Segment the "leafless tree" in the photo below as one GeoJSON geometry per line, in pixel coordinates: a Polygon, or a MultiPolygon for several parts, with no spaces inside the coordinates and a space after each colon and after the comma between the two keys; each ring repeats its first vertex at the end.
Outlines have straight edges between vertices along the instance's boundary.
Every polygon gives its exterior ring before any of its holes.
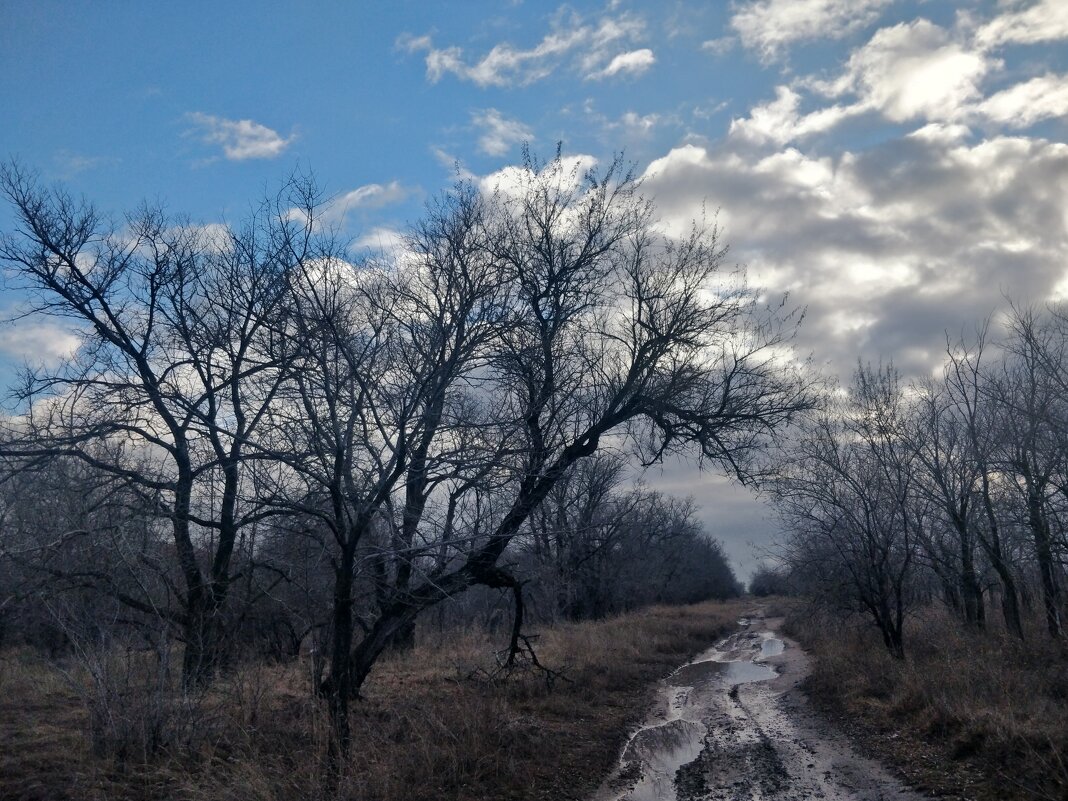
{"type": "Polygon", "coordinates": [[[971,342],[950,343],[947,347],[947,360],[944,372],[944,385],[950,405],[947,410],[959,421],[964,439],[964,457],[974,468],[978,482],[976,489],[984,524],[975,529],[976,536],[1001,585],[1002,612],[1007,629],[1019,638],[1023,637],[1018,584],[995,505],[997,427],[993,405],[989,403],[985,376],[988,330],[984,324],[971,342]]]}
{"type": "Polygon", "coordinates": [[[1051,636],[1058,637],[1062,633],[1060,586],[1050,510],[1057,472],[1064,459],[1061,453],[1063,435],[1058,429],[1065,419],[1061,413],[1063,398],[1051,365],[1062,371],[1068,355],[1061,332],[1039,318],[1035,310],[1016,307],[1011,315],[1011,334],[1006,341],[1006,356],[989,384],[992,402],[997,405],[1001,436],[999,452],[1002,466],[1014,476],[1010,486],[1019,492],[1034,546],[1040,580],[1047,627],[1051,636]]]}
{"type": "MultiPolygon", "coordinates": [[[[152,521],[167,524],[169,546],[158,550],[157,585],[119,596],[105,575],[98,585],[138,611],[168,621],[184,643],[186,683],[204,682],[216,668],[228,624],[246,632],[255,616],[272,607],[290,615],[297,644],[310,631],[329,631],[329,670],[319,689],[328,696],[339,747],[349,743],[348,706],[384,648],[408,640],[418,613],[475,585],[511,591],[515,606],[509,661],[515,658],[524,613],[522,581],[508,565],[512,543],[555,488],[608,442],[648,463],[685,451],[745,482],[763,474],[762,455],[775,433],[816,401],[806,366],[793,356],[789,342],[798,318],[746,286],[741,270],[728,270],[715,228],[698,224],[680,240],[663,235],[637,181],[618,159],[600,173],[573,170],[560,154],[545,164],[529,156],[492,191],[464,182],[435,202],[397,250],[355,259],[323,222],[314,185],[297,179],[241,227],[209,231],[146,208],[118,224],[12,165],[0,181],[21,225],[0,244],[0,257],[37,302],[26,313],[50,314],[81,328],[81,347],[57,369],[29,374],[19,412],[7,425],[0,455],[24,466],[75,459],[140,501],[152,521]],[[329,558],[332,584],[329,614],[316,614],[311,594],[297,592],[298,577],[318,571],[291,562],[329,558]],[[236,594],[242,608],[226,612],[236,594]]],[[[666,571],[682,562],[672,543],[726,562],[694,526],[692,506],[648,493],[625,497],[671,525],[655,534],[666,571]]],[[[650,546],[636,532],[651,520],[628,512],[626,547],[650,546]]]]}
{"type": "Polygon", "coordinates": [[[330,673],[324,683],[341,745],[348,743],[348,700],[358,689],[352,664],[354,629],[368,630],[379,609],[403,602],[423,557],[445,558],[451,538],[448,520],[437,538],[419,533],[430,495],[437,489],[448,495],[453,520],[462,497],[475,488],[486,467],[479,450],[497,452],[479,432],[485,410],[469,396],[478,380],[472,374],[484,365],[484,345],[505,326],[506,292],[483,241],[483,200],[471,187],[462,187],[412,231],[403,250],[355,264],[338,255],[305,265],[292,285],[295,298],[292,325],[282,346],[295,367],[272,413],[273,439],[262,448],[286,467],[271,498],[275,507],[318,519],[333,539],[334,587],[332,605],[330,673]],[[356,594],[362,581],[371,598],[360,605],[356,594]]]}
{"type": "Polygon", "coordinates": [[[548,617],[576,620],[600,617],[651,603],[731,597],[738,592],[737,582],[717,543],[704,535],[692,500],[674,498],[628,481],[628,463],[621,453],[600,453],[579,462],[558,482],[544,502],[534,511],[513,547],[520,553],[518,572],[534,576],[540,595],[550,597],[548,617]]]}
{"type": "Polygon", "coordinates": [[[576,462],[595,453],[608,435],[627,438],[651,460],[688,447],[743,479],[751,477],[768,436],[814,402],[802,370],[791,365],[782,352],[790,332],[772,311],[763,315],[754,293],[720,271],[724,255],[713,230],[697,229],[680,243],[656,235],[651,205],[640,198],[636,182],[617,161],[603,175],[577,175],[559,157],[543,165],[529,158],[516,186],[498,187],[487,216],[487,250],[509,291],[509,323],[492,342],[482,390],[502,415],[509,444],[507,503],[493,530],[468,540],[463,554],[388,604],[353,653],[353,685],[357,688],[390,638],[422,609],[475,584],[512,587],[520,598],[517,580],[497,564],[532,512],[576,462]]]}
{"type": "Polygon", "coordinates": [[[981,466],[971,455],[971,445],[966,428],[943,387],[929,379],[916,388],[916,396],[905,432],[916,455],[917,491],[938,510],[920,536],[930,565],[939,576],[946,590],[947,600],[962,611],[966,623],[982,627],[985,619],[985,607],[977,557],[976,534],[981,466]]]}
{"type": "Polygon", "coordinates": [[[39,459],[63,456],[80,459],[141,494],[170,525],[175,566],[183,586],[170,607],[149,598],[126,597],[123,601],[146,613],[159,614],[180,630],[185,646],[183,672],[187,682],[198,683],[211,677],[221,644],[221,621],[231,583],[231,561],[242,529],[258,512],[256,504],[243,504],[243,471],[248,442],[256,436],[286,371],[272,344],[284,319],[289,272],[313,254],[314,238],[311,228],[287,212],[291,205],[314,202],[302,183],[291,183],[275,203],[264,204],[243,228],[210,232],[146,207],[117,224],[106,219],[89,203],[41,186],[35,176],[13,164],[0,172],[0,187],[14,210],[20,228],[0,241],[0,255],[15,283],[35,300],[25,313],[54,316],[80,330],[81,346],[58,369],[30,372],[20,397],[23,413],[5,434],[4,453],[12,458],[39,459]]]}
{"type": "Polygon", "coordinates": [[[820,413],[789,447],[771,489],[787,529],[786,555],[789,561],[814,578],[841,603],[860,606],[876,624],[890,653],[901,659],[904,654],[904,622],[914,597],[912,580],[919,534],[924,524],[925,506],[917,502],[915,457],[904,434],[905,406],[897,373],[892,367],[876,368],[860,366],[847,399],[820,413]]]}

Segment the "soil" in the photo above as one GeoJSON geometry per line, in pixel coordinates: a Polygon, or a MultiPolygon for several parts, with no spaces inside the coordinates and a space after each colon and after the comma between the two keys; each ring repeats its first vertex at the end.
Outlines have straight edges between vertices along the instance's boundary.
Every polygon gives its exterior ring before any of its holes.
{"type": "Polygon", "coordinates": [[[739,630],[659,683],[656,706],[645,722],[632,733],[620,757],[619,764],[594,797],[594,801],[737,801],[760,798],[769,801],[798,801],[814,799],[849,801],[917,801],[922,797],[879,763],[861,753],[853,741],[813,708],[800,688],[809,670],[809,660],[798,644],[780,633],[781,619],[765,617],[763,608],[757,608],[740,621],[739,630]]]}

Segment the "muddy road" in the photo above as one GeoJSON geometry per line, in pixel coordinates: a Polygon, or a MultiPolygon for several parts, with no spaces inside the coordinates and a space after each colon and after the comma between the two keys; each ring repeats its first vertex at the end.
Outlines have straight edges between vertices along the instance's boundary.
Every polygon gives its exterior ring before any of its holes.
{"type": "Polygon", "coordinates": [[[740,622],[739,630],[660,682],[656,705],[643,725],[630,736],[618,764],[593,801],[718,801],[840,799],[844,801],[916,801],[923,797],[907,789],[879,764],[858,754],[844,737],[811,711],[798,688],[808,669],[807,658],[796,644],[779,633],[780,619],[765,618],[759,608],[740,622]]]}

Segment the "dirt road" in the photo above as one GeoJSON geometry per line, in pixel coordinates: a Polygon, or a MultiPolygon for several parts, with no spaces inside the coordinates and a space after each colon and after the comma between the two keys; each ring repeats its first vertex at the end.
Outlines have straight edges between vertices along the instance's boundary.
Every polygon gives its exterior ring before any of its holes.
{"type": "Polygon", "coordinates": [[[764,617],[760,608],[741,622],[737,631],[661,682],[656,707],[644,724],[631,736],[620,758],[620,764],[595,797],[595,801],[739,801],[758,798],[770,801],[805,801],[813,799],[852,801],[916,801],[923,797],[909,790],[877,763],[858,754],[846,739],[810,710],[798,687],[808,669],[807,657],[795,643],[777,632],[782,620],[764,617]]]}

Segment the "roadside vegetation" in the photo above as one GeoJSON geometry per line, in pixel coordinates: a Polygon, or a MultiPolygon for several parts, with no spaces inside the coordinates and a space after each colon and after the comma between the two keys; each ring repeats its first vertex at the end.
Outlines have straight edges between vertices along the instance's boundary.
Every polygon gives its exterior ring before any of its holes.
{"type": "Polygon", "coordinates": [[[419,799],[585,799],[612,767],[629,726],[640,719],[652,697],[652,683],[735,627],[740,606],[715,602],[689,606],[658,606],[596,622],[564,623],[531,631],[541,663],[560,674],[555,680],[532,668],[497,676],[495,652],[507,646],[506,631],[495,637],[477,629],[421,636],[412,650],[387,654],[367,683],[362,700],[353,707],[353,727],[360,739],[339,770],[331,755],[329,719],[322,702],[306,692],[312,664],[308,658],[278,664],[246,664],[225,673],[207,691],[166,712],[148,699],[167,697],[135,691],[158,678],[154,660],[145,658],[133,664],[113,654],[124,683],[103,710],[97,706],[99,688],[78,659],[48,660],[31,648],[8,649],[0,657],[0,797],[36,801],[71,799],[231,799],[245,801],[336,798],[372,801],[411,801],[419,799]],[[100,713],[126,734],[122,750],[110,759],[100,759],[86,733],[100,713]],[[154,736],[164,738],[153,753],[148,740],[154,736]]]}
{"type": "Polygon", "coordinates": [[[916,788],[947,797],[995,801],[999,799],[1064,799],[1068,793],[1068,659],[1062,646],[1043,636],[1041,619],[1025,618],[1026,643],[998,628],[981,633],[964,629],[942,604],[916,610],[904,627],[910,646],[904,659],[895,659],[882,645],[877,631],[858,616],[842,612],[815,612],[809,604],[788,603],[787,631],[810,651],[813,671],[803,687],[816,704],[868,751],[896,768],[916,788]]]}

